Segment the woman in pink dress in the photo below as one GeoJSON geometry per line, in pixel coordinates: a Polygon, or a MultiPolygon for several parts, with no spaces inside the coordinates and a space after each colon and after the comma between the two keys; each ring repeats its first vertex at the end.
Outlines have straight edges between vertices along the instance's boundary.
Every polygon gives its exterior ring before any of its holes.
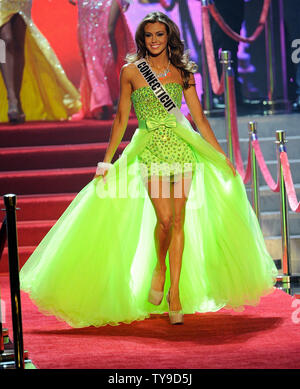
{"type": "MultiPolygon", "coordinates": [[[[77,114],[73,115],[73,119],[93,118],[98,119],[108,119],[112,117],[113,112],[113,108],[118,99],[119,93],[119,76],[121,68],[125,62],[126,53],[135,51],[135,47],[133,39],[125,18],[124,13],[127,9],[130,1],[126,0],[77,0],[78,12],[78,39],[82,61],[82,72],[80,86],[82,105],[81,111],[77,114]]],[[[69,0],[69,3],[76,4],[75,0],[69,0]]]]}

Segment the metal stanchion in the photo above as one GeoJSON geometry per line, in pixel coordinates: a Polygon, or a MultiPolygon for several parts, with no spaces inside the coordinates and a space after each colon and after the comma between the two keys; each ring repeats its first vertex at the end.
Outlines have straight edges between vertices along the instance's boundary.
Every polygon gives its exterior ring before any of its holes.
{"type": "Polygon", "coordinates": [[[280,189],[280,204],[281,224],[282,246],[282,262],[283,276],[279,276],[277,280],[281,282],[282,288],[288,293],[290,293],[291,270],[290,259],[290,243],[289,230],[288,203],[286,190],[282,168],[280,158],[280,152],[286,152],[285,142],[287,143],[284,130],[276,130],[276,142],[278,145],[278,161],[279,167],[280,189]]]}
{"type": "MultiPolygon", "coordinates": [[[[204,40],[204,28],[202,23],[202,36],[201,53],[202,61],[201,59],[202,65],[202,87],[203,91],[202,100],[203,108],[205,115],[210,117],[217,116],[223,116],[225,110],[221,109],[217,109],[213,107],[212,91],[211,84],[209,76],[209,72],[206,52],[204,40]]],[[[208,6],[211,0],[201,0],[202,6],[208,6]]]]}
{"type": "Polygon", "coordinates": [[[212,93],[208,73],[208,66],[206,56],[206,52],[204,42],[204,38],[203,38],[201,46],[202,66],[202,88],[203,92],[202,97],[202,102],[205,115],[209,115],[213,107],[212,97],[212,93]]]}
{"type": "MultiPolygon", "coordinates": [[[[278,100],[274,100],[275,76],[275,61],[274,38],[273,13],[273,7],[271,2],[268,16],[266,21],[265,28],[265,39],[266,53],[267,75],[267,99],[263,100],[263,114],[273,114],[278,113],[289,112],[289,102],[285,98],[278,100]]],[[[283,50],[282,44],[281,40],[281,50],[283,50]]],[[[283,17],[283,11],[280,16],[283,17]]],[[[284,54],[282,52],[282,57],[284,54]]],[[[286,93],[284,90],[284,94],[286,93]]]]}
{"type": "Polygon", "coordinates": [[[286,52],[285,34],[284,17],[284,9],[283,0],[278,0],[279,8],[280,33],[280,37],[281,57],[282,74],[283,90],[283,98],[284,100],[287,104],[287,108],[290,109],[290,106],[288,98],[288,78],[287,73],[286,52]]]}
{"type": "Polygon", "coordinates": [[[221,58],[220,62],[221,62],[223,67],[224,81],[224,90],[225,110],[225,114],[227,145],[227,153],[228,157],[233,164],[234,159],[232,139],[232,125],[230,117],[230,113],[232,108],[231,105],[231,101],[229,97],[229,76],[234,76],[234,72],[231,66],[232,61],[231,58],[231,51],[221,51],[221,58]]]}
{"type": "Polygon", "coordinates": [[[273,103],[274,83],[275,72],[274,71],[274,44],[273,40],[272,17],[272,4],[270,4],[270,7],[268,16],[266,21],[265,30],[266,57],[267,69],[267,86],[268,100],[263,103],[265,104],[269,104],[273,103]]]}
{"type": "Polygon", "coordinates": [[[4,195],[4,203],[6,208],[7,222],[7,238],[8,244],[9,266],[10,279],[11,301],[13,331],[14,347],[14,351],[15,369],[24,369],[24,359],[23,336],[22,327],[21,304],[20,295],[19,272],[18,243],[17,239],[16,218],[16,195],[12,194],[4,195]]]}
{"type": "Polygon", "coordinates": [[[249,122],[248,124],[249,134],[249,138],[251,154],[252,175],[251,190],[252,202],[252,206],[259,222],[260,224],[260,202],[259,189],[258,170],[258,166],[256,158],[254,149],[252,145],[252,141],[257,139],[257,123],[255,122],[249,122]]]}
{"type": "MultiPolygon", "coordinates": [[[[209,114],[209,113],[212,109],[213,104],[212,103],[212,94],[211,87],[209,79],[209,75],[206,52],[204,40],[204,28],[202,23],[202,42],[201,46],[202,68],[202,81],[203,97],[202,101],[205,114],[209,114]]],[[[208,6],[208,0],[201,0],[202,6],[208,6]]]]}

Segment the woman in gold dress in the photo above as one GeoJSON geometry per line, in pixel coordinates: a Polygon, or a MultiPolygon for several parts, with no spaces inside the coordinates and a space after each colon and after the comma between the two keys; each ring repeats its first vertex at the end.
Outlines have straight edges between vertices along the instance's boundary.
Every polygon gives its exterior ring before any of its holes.
{"type": "Polygon", "coordinates": [[[20,123],[26,120],[60,120],[67,119],[79,110],[81,105],[79,92],[68,79],[59,61],[48,42],[33,23],[31,16],[32,0],[0,0],[0,38],[4,42],[5,50],[5,63],[0,63],[0,122],[20,123]]]}

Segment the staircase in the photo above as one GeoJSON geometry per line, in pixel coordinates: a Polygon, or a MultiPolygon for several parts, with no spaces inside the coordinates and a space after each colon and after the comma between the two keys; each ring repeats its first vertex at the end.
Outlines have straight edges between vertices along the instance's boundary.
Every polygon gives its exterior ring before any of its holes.
{"type": "MultiPolygon", "coordinates": [[[[1,125],[0,130],[0,195],[11,193],[17,194],[17,220],[20,268],[24,264],[44,236],[51,228],[79,191],[92,179],[95,172],[97,162],[102,161],[108,144],[112,121],[95,121],[89,120],[80,122],[62,122],[28,123],[19,126],[1,125]]],[[[117,150],[115,160],[120,155],[130,140],[137,126],[137,120],[131,118],[122,142],[117,150]]],[[[8,272],[8,254],[6,246],[0,264],[0,272],[8,272]]],[[[3,197],[0,202],[3,206],[3,197]]]]}
{"type": "MultiPolygon", "coordinates": [[[[248,134],[248,125],[249,121],[256,121],[258,138],[265,161],[272,175],[274,182],[277,178],[277,160],[275,138],[275,134],[276,130],[285,130],[288,142],[286,145],[290,166],[298,200],[300,200],[300,114],[285,114],[281,115],[263,116],[259,115],[243,116],[238,117],[239,134],[241,151],[244,163],[246,168],[249,137],[248,134]]],[[[267,248],[273,259],[281,259],[282,255],[280,208],[280,194],[272,192],[266,184],[258,167],[259,174],[260,194],[260,204],[261,226],[267,248]]],[[[295,213],[290,210],[289,215],[290,242],[291,254],[291,266],[293,274],[300,274],[300,213],[295,213]]],[[[209,121],[225,153],[227,148],[224,118],[209,118],[209,121]]],[[[249,200],[251,201],[251,190],[250,185],[246,185],[247,192],[249,200]]]]}
{"type": "MultiPolygon", "coordinates": [[[[28,123],[18,126],[1,125],[0,130],[0,195],[14,192],[17,196],[17,220],[20,268],[24,263],[44,236],[54,224],[79,191],[92,179],[97,162],[103,160],[112,125],[111,121],[95,121],[90,120],[79,122],[64,122],[28,123]]],[[[276,180],[277,168],[275,136],[276,129],[286,129],[288,155],[298,199],[300,198],[300,114],[257,116],[242,116],[238,118],[241,150],[244,161],[246,161],[248,144],[248,122],[256,120],[258,127],[258,137],[264,157],[275,181],[276,180]]],[[[278,193],[273,193],[266,185],[259,170],[261,217],[261,225],[267,247],[273,259],[281,259],[280,205],[278,193]]],[[[291,241],[292,273],[300,273],[300,214],[289,212],[289,219],[291,241]]],[[[221,117],[208,119],[222,147],[226,152],[225,120],[221,117]]],[[[131,118],[122,142],[117,150],[115,160],[120,155],[130,140],[137,126],[137,119],[131,118]]],[[[8,272],[7,248],[5,248],[0,265],[0,272],[8,272]]],[[[247,185],[247,192],[250,200],[252,192],[247,185]]]]}

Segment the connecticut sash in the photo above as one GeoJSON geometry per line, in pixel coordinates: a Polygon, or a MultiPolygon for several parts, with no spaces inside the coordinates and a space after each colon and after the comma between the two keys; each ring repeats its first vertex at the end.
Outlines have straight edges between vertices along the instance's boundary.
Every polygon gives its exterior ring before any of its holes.
{"type": "Polygon", "coordinates": [[[173,113],[174,109],[178,109],[176,105],[156,76],[150,66],[144,58],[143,58],[135,62],[135,64],[143,77],[151,88],[155,95],[168,113],[173,113]]]}
{"type": "MultiPolygon", "coordinates": [[[[226,156],[222,153],[218,151],[208,142],[201,136],[200,130],[196,131],[191,125],[189,121],[182,113],[158,79],[144,57],[134,63],[143,77],[151,88],[157,98],[168,114],[173,114],[176,118],[177,123],[181,125],[186,131],[180,130],[177,135],[184,139],[188,143],[194,146],[201,155],[205,157],[221,169],[226,169],[231,175],[231,171],[226,162],[226,156]]],[[[174,130],[176,133],[176,126],[174,130]]]]}
{"type": "Polygon", "coordinates": [[[195,131],[172,99],[151,68],[150,64],[144,59],[146,58],[142,58],[134,63],[143,77],[151,88],[157,98],[166,111],[170,114],[174,114],[178,122],[189,130],[195,133],[195,131]]]}

